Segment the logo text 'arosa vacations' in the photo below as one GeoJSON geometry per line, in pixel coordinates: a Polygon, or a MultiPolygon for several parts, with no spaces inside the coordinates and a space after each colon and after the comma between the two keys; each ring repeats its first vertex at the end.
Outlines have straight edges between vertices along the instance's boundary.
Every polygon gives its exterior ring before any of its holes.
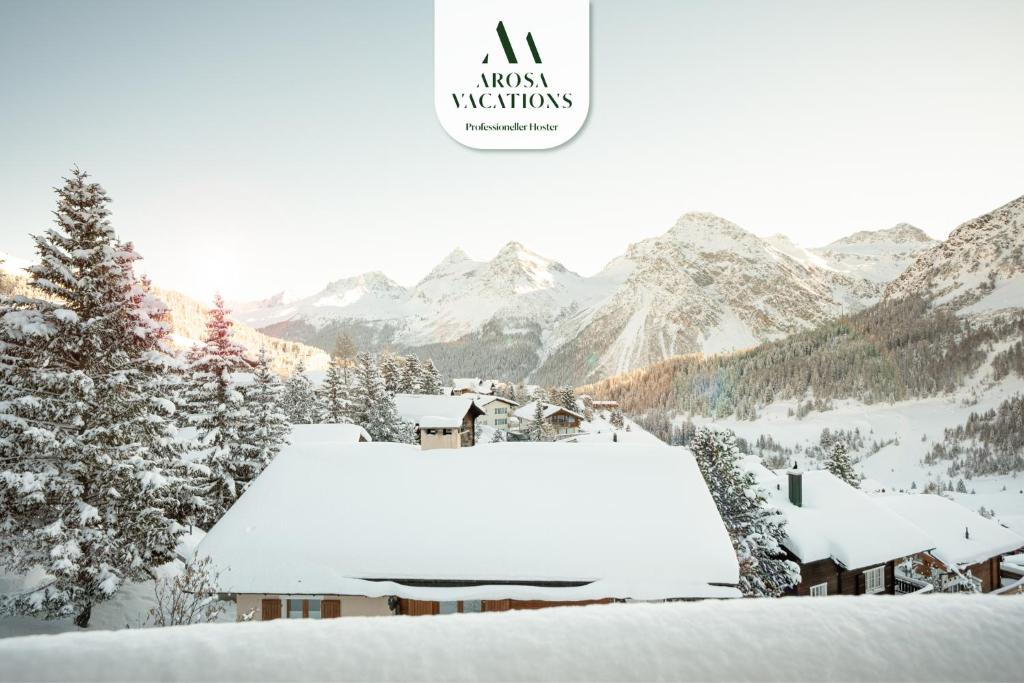
{"type": "MultiPolygon", "coordinates": [[[[477,91],[452,93],[455,106],[461,108],[559,108],[572,106],[572,93],[551,91],[545,72],[539,68],[542,62],[536,43],[531,32],[526,34],[526,43],[534,64],[538,66],[538,70],[517,70],[513,68],[520,62],[510,41],[503,22],[499,20],[496,30],[509,69],[499,70],[483,70],[476,85],[477,91]]],[[[490,54],[483,57],[483,65],[490,65],[490,54]]]]}
{"type": "Polygon", "coordinates": [[[435,108],[440,122],[450,136],[466,146],[482,149],[546,149],[565,143],[578,132],[586,118],[589,102],[589,8],[587,0],[435,0],[435,108]]]}

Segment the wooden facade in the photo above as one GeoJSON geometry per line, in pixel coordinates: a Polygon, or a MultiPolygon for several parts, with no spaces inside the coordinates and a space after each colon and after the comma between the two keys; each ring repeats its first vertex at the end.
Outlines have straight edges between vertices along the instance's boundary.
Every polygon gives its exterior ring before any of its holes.
{"type": "Polygon", "coordinates": [[[825,595],[862,595],[867,593],[865,571],[884,565],[884,589],[875,594],[895,594],[895,560],[876,565],[847,570],[842,568],[831,559],[825,559],[804,563],[791,553],[787,553],[788,558],[800,565],[801,581],[797,587],[789,591],[789,595],[810,596],[812,588],[823,584],[827,586],[825,595]]]}

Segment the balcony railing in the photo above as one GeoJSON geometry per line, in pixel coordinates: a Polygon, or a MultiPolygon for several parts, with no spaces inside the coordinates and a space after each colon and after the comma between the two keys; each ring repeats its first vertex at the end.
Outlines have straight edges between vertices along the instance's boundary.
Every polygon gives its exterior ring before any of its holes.
{"type": "Polygon", "coordinates": [[[922,594],[932,592],[934,589],[933,585],[925,581],[907,575],[897,571],[895,574],[895,593],[898,595],[922,594]]]}

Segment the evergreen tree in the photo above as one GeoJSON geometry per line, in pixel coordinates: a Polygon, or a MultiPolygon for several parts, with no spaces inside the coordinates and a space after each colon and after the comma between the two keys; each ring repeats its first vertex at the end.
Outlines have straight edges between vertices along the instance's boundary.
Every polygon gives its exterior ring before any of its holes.
{"type": "Polygon", "coordinates": [[[441,376],[436,368],[432,359],[428,359],[421,367],[421,373],[419,385],[420,393],[434,395],[439,395],[442,389],[441,376]]]}
{"type": "Polygon", "coordinates": [[[624,417],[622,412],[619,408],[615,408],[612,412],[609,421],[612,426],[617,429],[622,429],[625,425],[624,417]]]}
{"type": "Polygon", "coordinates": [[[578,412],[579,408],[574,388],[570,385],[565,385],[560,391],[556,392],[556,399],[554,402],[562,407],[574,412],[578,412]]]}
{"type": "Polygon", "coordinates": [[[745,596],[774,597],[782,595],[785,590],[798,584],[800,580],[799,566],[787,559],[781,544],[785,536],[785,520],[779,511],[769,506],[753,475],[741,469],[734,435],[729,431],[719,432],[706,428],[699,428],[691,441],[690,447],[732,541],[740,567],[740,590],[745,596]]]}
{"type": "Polygon", "coordinates": [[[234,375],[252,369],[243,348],[233,341],[231,332],[232,322],[228,319],[223,300],[218,294],[208,314],[205,341],[189,349],[187,366],[188,372],[184,397],[184,420],[197,431],[195,447],[202,457],[198,460],[205,468],[203,491],[205,506],[196,523],[208,530],[233,503],[261,467],[257,463],[260,457],[258,446],[246,437],[252,437],[249,413],[234,375]]]}
{"type": "Polygon", "coordinates": [[[848,454],[846,443],[841,440],[835,440],[832,445],[829,457],[824,468],[838,478],[844,481],[855,488],[859,488],[859,479],[854,471],[852,462],[848,454]]]}
{"type": "Polygon", "coordinates": [[[337,337],[334,348],[331,353],[332,360],[342,362],[344,365],[351,366],[358,352],[356,346],[350,337],[346,334],[342,334],[337,337]]]}
{"type": "Polygon", "coordinates": [[[398,415],[393,395],[387,391],[381,371],[373,356],[364,352],[357,356],[354,371],[355,379],[351,399],[351,406],[353,421],[366,429],[374,441],[411,443],[414,437],[412,425],[402,421],[398,415]]]}
{"type": "Polygon", "coordinates": [[[525,435],[529,441],[543,442],[554,441],[556,437],[553,427],[546,419],[544,414],[547,406],[546,397],[544,391],[538,390],[534,397],[534,405],[532,417],[528,423],[525,431],[525,435]]]}
{"type": "Polygon", "coordinates": [[[957,484],[956,491],[959,493],[967,493],[967,489],[964,481],[961,477],[957,484]]]}
{"type": "Polygon", "coordinates": [[[399,382],[399,391],[396,393],[416,394],[423,393],[421,385],[423,374],[418,356],[413,355],[407,355],[403,360],[403,364],[401,378],[399,382]]]}
{"type": "Polygon", "coordinates": [[[312,383],[306,375],[305,362],[301,360],[293,373],[284,384],[284,406],[287,417],[292,424],[314,424],[318,422],[319,415],[317,407],[316,394],[312,383]]]}
{"type": "Polygon", "coordinates": [[[409,392],[399,391],[404,387],[405,383],[403,375],[403,369],[396,358],[391,353],[383,353],[380,355],[379,366],[386,390],[392,394],[399,393],[413,393],[409,392]]]}
{"type": "Polygon", "coordinates": [[[30,285],[44,295],[4,297],[0,302],[0,545],[0,563],[8,571],[24,574],[40,569],[42,578],[28,592],[2,600],[4,610],[52,618],[73,617],[77,626],[87,627],[94,604],[111,598],[125,582],[146,580],[156,567],[172,559],[186,504],[192,497],[174,438],[172,388],[176,363],[167,346],[166,308],[149,294],[147,283],[136,276],[134,264],[139,258],[132,245],[120,242],[109,222],[108,196],[100,185],[89,182],[87,174],[76,169],[58,190],[55,227],[34,238],[39,264],[29,268],[30,285]]]}
{"type": "Polygon", "coordinates": [[[249,417],[245,436],[247,441],[253,445],[252,471],[243,480],[244,489],[255,479],[277,454],[286,442],[291,426],[283,409],[284,387],[279,378],[270,369],[271,360],[264,347],[260,349],[252,383],[242,390],[249,417]]]}
{"type": "Polygon", "coordinates": [[[319,401],[320,421],[324,423],[349,423],[349,387],[345,381],[343,368],[340,361],[332,360],[328,368],[324,381],[317,392],[319,401]]]}

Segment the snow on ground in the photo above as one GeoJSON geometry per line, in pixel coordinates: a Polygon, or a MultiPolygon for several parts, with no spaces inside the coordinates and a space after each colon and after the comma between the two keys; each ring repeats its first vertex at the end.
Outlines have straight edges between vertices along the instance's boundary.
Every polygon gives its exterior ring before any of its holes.
{"type": "Polygon", "coordinates": [[[68,680],[207,681],[234,680],[259,681],[411,681],[415,680],[618,681],[672,680],[677,681],[794,680],[853,681],[1019,680],[1024,663],[1024,600],[971,596],[927,596],[718,601],[664,604],[627,604],[427,617],[355,617],[324,621],[301,620],[204,625],[112,633],[84,633],[0,640],[0,681],[68,680]]]}
{"type": "MultiPolygon", "coordinates": [[[[1024,392],[1024,380],[1013,375],[997,383],[990,383],[986,367],[963,389],[954,394],[892,403],[866,404],[854,400],[834,401],[834,409],[822,412],[812,412],[800,420],[788,414],[798,405],[793,401],[776,402],[764,409],[756,420],[720,419],[693,417],[694,424],[729,428],[752,444],[762,435],[769,436],[784,447],[804,449],[818,444],[822,430],[860,430],[868,447],[873,442],[895,441],[871,455],[853,453],[861,460],[855,464],[855,470],[867,479],[865,490],[910,490],[913,485],[920,491],[932,480],[949,481],[947,460],[926,466],[922,461],[934,444],[942,441],[944,429],[964,424],[972,412],[982,413],[1018,393],[1024,392]]],[[[997,519],[1013,529],[1012,517],[1019,534],[1024,526],[1024,474],[979,477],[965,481],[969,493],[952,495],[953,499],[977,512],[982,506],[996,512],[997,519]]],[[[823,465],[799,452],[788,457],[804,469],[817,469],[823,465]]]]}

